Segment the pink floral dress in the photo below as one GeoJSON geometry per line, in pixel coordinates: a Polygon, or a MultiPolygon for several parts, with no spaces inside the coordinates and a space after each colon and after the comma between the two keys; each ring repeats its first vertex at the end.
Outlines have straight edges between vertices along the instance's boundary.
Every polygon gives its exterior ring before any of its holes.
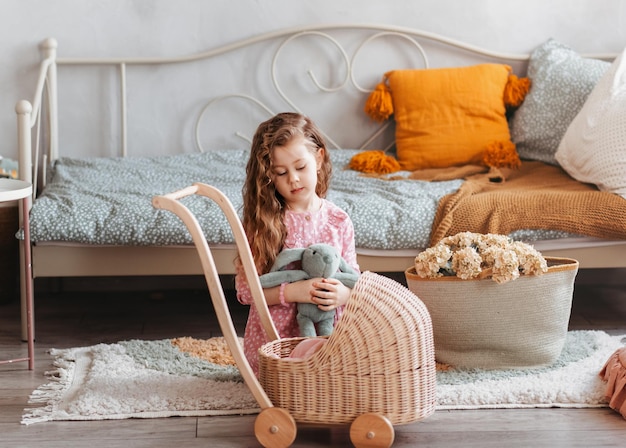
{"type": "MultiPolygon", "coordinates": [[[[287,230],[287,236],[284,248],[304,248],[316,243],[325,243],[336,247],[348,264],[358,271],[354,239],[354,230],[352,222],[348,215],[341,209],[329,201],[323,200],[321,208],[315,212],[294,212],[289,210],[285,212],[285,222],[287,230]]],[[[237,298],[240,303],[251,306],[245,331],[244,340],[244,352],[254,372],[258,376],[258,349],[268,341],[263,328],[248,284],[242,271],[235,275],[235,285],[237,292],[237,298]]],[[[287,303],[286,306],[280,305],[269,306],[270,313],[280,338],[295,337],[300,336],[296,317],[296,303],[287,303]]],[[[339,307],[336,312],[335,323],[340,319],[344,307],[339,307]]]]}

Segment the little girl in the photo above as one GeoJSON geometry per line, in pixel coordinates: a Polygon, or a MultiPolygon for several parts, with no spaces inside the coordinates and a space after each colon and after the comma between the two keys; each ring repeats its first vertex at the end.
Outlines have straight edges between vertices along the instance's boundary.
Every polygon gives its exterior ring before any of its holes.
{"type": "MultiPolygon", "coordinates": [[[[259,275],[269,272],[279,252],[286,248],[303,248],[315,243],[331,244],[355,270],[359,271],[356,259],[353,224],[348,215],[334,204],[324,199],[330,182],[332,167],[322,134],[310,119],[298,113],[282,113],[260,124],[253,138],[243,191],[243,223],[259,275]]],[[[348,300],[351,290],[336,279],[315,278],[264,289],[264,295],[280,338],[299,336],[296,302],[308,302],[316,304],[323,310],[336,310],[335,324],[341,316],[344,306],[348,300]]],[[[235,284],[238,301],[251,306],[244,336],[244,352],[254,371],[258,376],[258,349],[268,341],[257,311],[240,262],[238,260],[235,284]]]]}

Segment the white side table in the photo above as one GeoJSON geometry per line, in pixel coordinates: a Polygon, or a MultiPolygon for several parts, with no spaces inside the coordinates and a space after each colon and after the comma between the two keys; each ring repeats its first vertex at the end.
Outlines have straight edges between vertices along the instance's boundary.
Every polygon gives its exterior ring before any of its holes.
{"type": "Polygon", "coordinates": [[[31,251],[29,219],[29,202],[28,200],[32,193],[32,185],[24,181],[12,179],[0,178],[0,202],[5,202],[18,200],[22,201],[23,224],[24,236],[24,257],[26,281],[27,319],[27,331],[28,357],[5,360],[0,360],[0,364],[28,361],[28,370],[34,370],[34,327],[33,304],[31,251]]]}

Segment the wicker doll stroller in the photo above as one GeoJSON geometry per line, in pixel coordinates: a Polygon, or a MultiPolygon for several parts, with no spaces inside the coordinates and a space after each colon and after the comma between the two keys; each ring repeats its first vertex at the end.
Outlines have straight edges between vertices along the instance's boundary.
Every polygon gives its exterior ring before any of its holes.
{"type": "Polygon", "coordinates": [[[244,380],[262,409],[254,424],[255,437],[264,447],[288,447],[296,438],[296,422],[304,424],[350,424],[350,438],[355,447],[391,447],[395,436],[393,425],[418,421],[431,415],[435,409],[435,362],[431,320],[424,304],[409,290],[391,279],[365,271],[355,285],[341,320],[320,349],[311,356],[301,359],[287,358],[293,348],[305,338],[279,338],[269,313],[243,228],[231,203],[220,191],[209,185],[197,183],[182,190],[153,198],[155,208],[168,210],[179,216],[188,228],[198,252],[221,329],[244,380]],[[270,341],[259,350],[260,366],[259,379],[254,375],[239,343],[210,249],[196,218],[180,199],[195,194],[205,196],[216,202],[225,214],[232,229],[240,256],[264,327],[270,341]]]}

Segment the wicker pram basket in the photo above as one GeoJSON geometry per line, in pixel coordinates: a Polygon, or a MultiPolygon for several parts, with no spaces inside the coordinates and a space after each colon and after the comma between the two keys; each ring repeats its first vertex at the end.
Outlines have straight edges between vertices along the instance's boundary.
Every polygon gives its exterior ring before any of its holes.
{"type": "Polygon", "coordinates": [[[296,422],[311,424],[350,424],[350,439],[356,447],[390,447],[394,439],[393,425],[417,421],[431,415],[435,409],[436,370],[432,324],[427,308],[410,290],[395,281],[371,272],[363,273],[353,289],[342,318],[321,349],[305,360],[285,359],[303,338],[280,339],[269,313],[243,228],[231,203],[223,193],[209,185],[197,183],[182,190],[153,198],[154,207],[174,212],[186,225],[196,246],[207,284],[222,331],[244,380],[262,409],[255,421],[255,436],[264,447],[288,447],[296,438],[296,422]],[[269,340],[260,350],[260,377],[255,376],[239,342],[210,249],[196,218],[180,199],[196,194],[208,197],[219,205],[229,221],[260,319],[269,340]]]}
{"type": "Polygon", "coordinates": [[[302,338],[281,339],[267,343],[260,350],[260,382],[274,405],[289,410],[296,420],[309,423],[350,423],[359,415],[372,412],[386,416],[394,424],[413,422],[429,416],[435,409],[435,378],[436,372],[431,321],[425,306],[417,297],[402,285],[386,277],[370,272],[364,272],[356,283],[343,315],[326,344],[313,355],[301,360],[285,359],[302,338]]]}

